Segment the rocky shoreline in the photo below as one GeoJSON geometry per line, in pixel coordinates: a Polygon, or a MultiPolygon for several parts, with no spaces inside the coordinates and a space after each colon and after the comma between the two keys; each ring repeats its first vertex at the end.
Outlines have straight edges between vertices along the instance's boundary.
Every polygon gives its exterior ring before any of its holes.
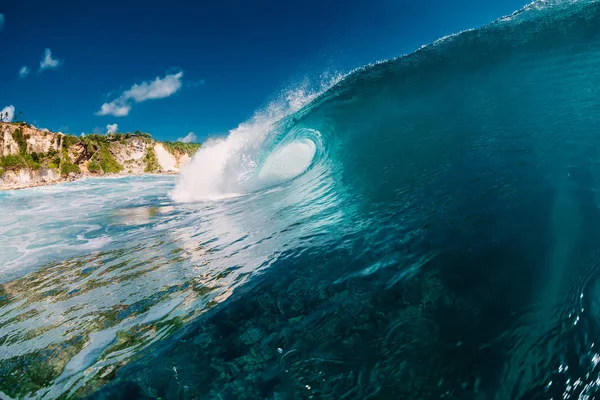
{"type": "Polygon", "coordinates": [[[200,145],[196,144],[164,142],[155,141],[149,134],[138,132],[101,135],[95,134],[80,137],[40,130],[25,123],[0,123],[0,190],[14,190],[59,184],[83,178],[155,174],[176,174],[191,158],[200,145]]]}

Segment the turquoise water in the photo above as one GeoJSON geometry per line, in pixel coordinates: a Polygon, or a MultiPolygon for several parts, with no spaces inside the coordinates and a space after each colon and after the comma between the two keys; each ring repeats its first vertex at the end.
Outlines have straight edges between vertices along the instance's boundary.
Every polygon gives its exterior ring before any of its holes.
{"type": "Polygon", "coordinates": [[[289,398],[523,399],[594,398],[599,389],[600,279],[600,142],[600,2],[545,1],[485,27],[446,38],[404,57],[370,66],[327,81],[321,88],[292,90],[223,139],[207,143],[178,178],[159,176],[91,180],[0,194],[0,389],[7,397],[120,399],[289,398]]]}

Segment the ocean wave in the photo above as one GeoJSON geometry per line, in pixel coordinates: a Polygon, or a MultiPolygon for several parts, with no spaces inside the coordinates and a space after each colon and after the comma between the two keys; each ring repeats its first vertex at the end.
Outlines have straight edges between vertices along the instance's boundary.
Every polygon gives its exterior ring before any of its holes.
{"type": "Polygon", "coordinates": [[[224,137],[206,144],[179,176],[89,180],[1,196],[0,259],[4,273],[0,293],[0,377],[0,390],[13,397],[170,398],[451,398],[469,399],[592,398],[600,391],[595,338],[600,334],[598,295],[600,276],[600,147],[597,137],[600,126],[600,2],[539,2],[493,24],[445,38],[405,56],[360,68],[346,75],[289,90],[224,137]]]}

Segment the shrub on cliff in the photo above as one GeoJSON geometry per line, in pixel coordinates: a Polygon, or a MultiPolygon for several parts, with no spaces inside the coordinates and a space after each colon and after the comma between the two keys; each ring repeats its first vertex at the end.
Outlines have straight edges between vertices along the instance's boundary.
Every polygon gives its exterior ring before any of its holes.
{"type": "Polygon", "coordinates": [[[61,174],[63,175],[67,175],[70,173],[74,173],[79,174],[81,171],[79,167],[79,166],[67,161],[66,163],[64,160],[61,166],[61,174]]]}
{"type": "Polygon", "coordinates": [[[30,155],[32,159],[35,163],[40,164],[43,162],[44,154],[44,153],[31,152],[30,155]]]}
{"type": "Polygon", "coordinates": [[[100,164],[101,168],[104,173],[118,173],[123,170],[123,166],[119,164],[110,151],[108,145],[102,145],[99,150],[100,164]]]}
{"type": "Polygon", "coordinates": [[[93,143],[97,145],[101,143],[107,143],[109,142],[109,138],[105,135],[95,134],[90,134],[84,137],[83,141],[86,142],[93,143]]]}
{"type": "Polygon", "coordinates": [[[148,173],[156,172],[158,171],[160,167],[154,151],[152,147],[148,147],[146,151],[145,159],[146,163],[146,166],[144,171],[148,173]]]}
{"type": "Polygon", "coordinates": [[[0,161],[0,165],[3,169],[8,170],[12,170],[24,168],[27,168],[28,166],[25,160],[21,156],[17,155],[8,155],[3,157],[2,157],[0,161]]]}
{"type": "Polygon", "coordinates": [[[38,169],[41,167],[40,162],[36,160],[29,154],[20,154],[18,155],[10,155],[0,158],[0,166],[5,169],[10,170],[15,170],[23,168],[38,169]]]}
{"type": "Polygon", "coordinates": [[[81,172],[79,166],[75,164],[73,164],[67,151],[63,149],[63,155],[61,164],[61,171],[60,171],[62,175],[67,175],[70,173],[79,173],[81,172]]]}
{"type": "Polygon", "coordinates": [[[88,163],[87,167],[88,171],[92,173],[98,173],[102,171],[100,163],[97,160],[93,159],[88,163]]]}
{"type": "Polygon", "coordinates": [[[163,142],[163,146],[172,154],[177,153],[175,152],[186,154],[190,156],[194,155],[195,153],[201,146],[199,143],[194,143],[172,142],[163,142]]]}
{"type": "Polygon", "coordinates": [[[61,163],[60,156],[59,154],[55,154],[51,159],[50,164],[53,164],[54,166],[50,168],[53,168],[58,169],[58,167],[60,164],[61,163]]]}
{"type": "Polygon", "coordinates": [[[18,144],[19,148],[19,153],[24,155],[27,151],[27,144],[26,140],[28,139],[28,135],[24,135],[21,129],[17,128],[13,133],[12,135],[13,139],[18,144]]]}
{"type": "Polygon", "coordinates": [[[22,157],[25,162],[29,168],[34,169],[39,169],[41,166],[39,159],[34,158],[32,154],[23,154],[22,157]]]}
{"type": "Polygon", "coordinates": [[[63,134],[63,141],[62,143],[63,149],[67,149],[72,146],[80,142],[80,140],[78,137],[70,135],[65,134],[64,136],[63,134]]]}

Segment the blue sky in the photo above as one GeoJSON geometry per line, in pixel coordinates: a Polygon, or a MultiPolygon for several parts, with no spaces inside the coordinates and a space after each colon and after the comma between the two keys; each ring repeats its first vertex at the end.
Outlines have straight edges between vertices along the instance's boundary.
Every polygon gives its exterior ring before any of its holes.
{"type": "Polygon", "coordinates": [[[342,73],[365,64],[401,55],[445,35],[484,24],[522,7],[528,1],[516,0],[354,0],[338,1],[318,0],[288,1],[284,0],[154,1],[23,0],[0,3],[0,39],[3,45],[0,67],[0,109],[12,105],[29,122],[39,127],[76,134],[107,130],[107,126],[117,124],[119,131],[148,131],[159,140],[174,140],[194,132],[198,140],[224,133],[246,120],[283,90],[292,88],[306,79],[314,80],[324,73],[342,73]]]}

